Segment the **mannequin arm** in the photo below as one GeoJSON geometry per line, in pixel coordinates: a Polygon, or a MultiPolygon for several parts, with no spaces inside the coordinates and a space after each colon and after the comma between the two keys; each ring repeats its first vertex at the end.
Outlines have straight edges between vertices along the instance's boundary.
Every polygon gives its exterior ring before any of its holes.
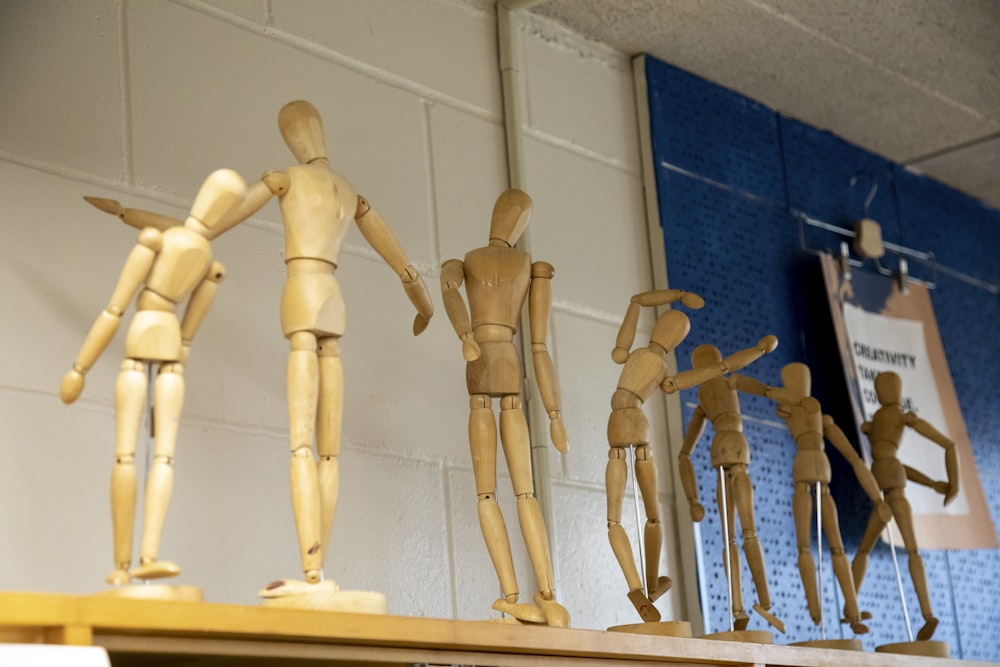
{"type": "Polygon", "coordinates": [[[464,281],[464,264],[461,260],[454,259],[446,261],[442,266],[440,278],[441,282],[442,298],[447,316],[463,344],[463,357],[468,361],[473,361],[479,358],[480,350],[478,343],[474,340],[469,313],[464,300],[459,289],[464,281]]]}
{"type": "Polygon", "coordinates": [[[84,196],[85,200],[93,206],[105,212],[118,217],[126,224],[140,230],[151,227],[164,231],[170,227],[183,225],[185,221],[165,215],[132,208],[123,208],[117,200],[96,197],[84,196]]]}
{"type": "Polygon", "coordinates": [[[550,419],[550,433],[553,444],[559,452],[565,454],[568,448],[567,435],[560,413],[560,398],[554,365],[546,345],[548,322],[551,306],[551,279],[554,274],[553,266],[545,262],[536,262],[532,265],[531,274],[532,278],[529,290],[529,324],[533,361],[536,379],[542,401],[550,419]]]}
{"type": "Polygon", "coordinates": [[[680,453],[678,454],[679,472],[683,489],[689,504],[692,521],[699,522],[704,516],[704,509],[698,499],[698,488],[696,474],[690,457],[705,428],[706,422],[706,415],[700,404],[695,410],[690,421],[680,453]]]}
{"type": "Polygon", "coordinates": [[[214,300],[218,286],[224,276],[224,266],[218,262],[213,262],[209,272],[193,292],[189,300],[181,323],[182,347],[180,362],[186,364],[192,340],[214,300]]]}
{"type": "Polygon", "coordinates": [[[841,428],[835,423],[830,415],[823,415],[823,431],[826,438],[850,464],[861,487],[879,510],[884,503],[878,484],[868,467],[854,448],[841,428]]]}
{"type": "Polygon", "coordinates": [[[953,441],[914,413],[910,412],[904,415],[904,422],[922,436],[934,442],[945,449],[945,461],[948,480],[944,483],[939,482],[933,485],[936,491],[945,495],[944,504],[949,504],[957,496],[959,489],[959,469],[956,446],[953,441]]]}
{"type": "Polygon", "coordinates": [[[260,180],[248,186],[244,197],[238,204],[234,206],[215,223],[209,231],[208,239],[214,239],[250,218],[265,206],[274,195],[281,196],[287,192],[290,185],[290,180],[287,174],[281,171],[269,171],[264,174],[260,180]]]}
{"type": "MultiPolygon", "coordinates": [[[[698,385],[709,380],[743,368],[776,348],[778,340],[773,336],[766,336],[759,341],[757,346],[737,352],[727,357],[718,366],[699,368],[681,372],[675,376],[667,376],[659,386],[663,392],[669,394],[698,385]]],[[[744,376],[734,376],[737,389],[763,395],[767,387],[763,383],[744,376]]]]}
{"type": "Polygon", "coordinates": [[[632,303],[637,303],[641,306],[654,307],[661,306],[680,301],[686,306],[693,309],[701,309],[704,305],[704,301],[701,297],[694,293],[678,289],[660,289],[637,294],[632,297],[632,303]]]}
{"type": "Polygon", "coordinates": [[[620,327],[616,340],[616,344],[611,356],[614,362],[620,364],[624,364],[628,357],[635,336],[639,314],[641,310],[641,306],[633,296],[633,301],[629,305],[627,309],[626,314],[620,327]]]}
{"type": "Polygon", "coordinates": [[[433,314],[433,306],[428,292],[422,278],[410,262],[402,247],[385,222],[363,197],[359,196],[355,219],[362,234],[372,247],[397,274],[401,279],[405,292],[417,311],[413,326],[414,335],[420,334],[427,326],[433,314]]]}
{"type": "Polygon", "coordinates": [[[75,361],[72,369],[64,376],[60,389],[60,398],[65,403],[72,403],[78,398],[83,389],[85,374],[101,355],[114,336],[120,323],[122,315],[135,294],[143,284],[151,269],[157,254],[162,246],[162,232],[153,228],[147,228],[140,233],[139,242],[129,254],[108,306],[101,312],[91,328],[75,361]]]}

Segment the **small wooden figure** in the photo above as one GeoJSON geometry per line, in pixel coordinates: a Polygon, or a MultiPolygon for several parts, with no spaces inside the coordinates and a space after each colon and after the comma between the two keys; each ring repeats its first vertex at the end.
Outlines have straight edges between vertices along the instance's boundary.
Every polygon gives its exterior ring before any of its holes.
{"type": "MultiPolygon", "coordinates": [[[[704,518],[704,509],[698,499],[697,479],[690,457],[705,428],[706,420],[712,423],[715,431],[710,452],[711,466],[718,471],[717,498],[723,530],[723,563],[729,577],[733,630],[745,631],[750,617],[743,608],[739,558],[735,535],[735,520],[738,513],[743,536],[743,548],[759,600],[753,608],[779,631],[784,632],[784,623],[770,612],[771,605],[763,551],[757,534],[754,516],[753,485],[749,474],[750,450],[743,430],[738,391],[762,394],[767,387],[756,380],[743,375],[735,374],[708,380],[701,384],[698,393],[699,403],[692,416],[679,457],[679,468],[682,485],[688,500],[692,520],[698,522],[704,518]]],[[[716,346],[705,344],[697,347],[692,354],[692,368],[699,369],[717,366],[723,358],[716,346]]]]}
{"type": "MultiPolygon", "coordinates": [[[[822,604],[817,586],[815,563],[810,549],[813,505],[812,489],[817,490],[816,502],[821,505],[821,523],[830,546],[834,572],[844,596],[844,619],[857,635],[869,632],[858,606],[856,591],[850,565],[844,550],[836,504],[828,488],[832,477],[830,462],[824,450],[824,436],[850,464],[860,484],[875,506],[875,513],[887,522],[892,513],[882,498],[877,482],[846,436],[829,415],[823,415],[819,401],[811,396],[811,373],[808,366],[798,362],[786,365],[781,373],[783,387],[765,387],[764,395],[777,403],[776,413],[785,423],[796,444],[796,453],[793,465],[794,492],[793,499],[793,512],[797,538],[798,566],[811,618],[817,626],[822,620],[822,604]]],[[[759,387],[748,385],[747,390],[752,392],[759,387]]]]}
{"type": "Polygon", "coordinates": [[[640,309],[645,306],[658,307],[679,301],[691,309],[702,309],[705,301],[696,294],[677,289],[666,289],[641,293],[633,296],[619,331],[612,359],[624,366],[611,401],[611,412],[608,425],[609,459],[606,471],[607,508],[609,541],[629,586],[628,597],[643,620],[648,623],[660,621],[660,614],[652,603],[670,589],[671,582],[668,577],[659,575],[659,560],[663,538],[658,500],[656,471],[649,443],[649,429],[642,405],[658,389],[670,393],[694,386],[704,381],[744,367],[775,348],[776,339],[766,336],[757,346],[735,354],[713,366],[681,372],[674,376],[668,374],[666,355],[685,339],[690,330],[690,319],[680,311],[668,310],[656,320],[648,346],[632,350],[640,309]],[[626,456],[629,446],[635,449],[635,481],[640,492],[647,517],[643,536],[647,588],[644,592],[627,533],[621,523],[623,501],[627,478],[626,456]]]}
{"type": "MultiPolygon", "coordinates": [[[[956,446],[950,439],[912,412],[904,412],[900,406],[902,391],[901,377],[894,372],[882,372],[875,377],[874,385],[880,406],[870,421],[864,422],[861,429],[870,441],[873,461],[871,471],[889,506],[901,534],[908,556],[908,565],[925,623],[918,632],[917,639],[923,641],[931,639],[939,620],[933,616],[922,558],[919,553],[913,526],[911,506],[905,496],[905,487],[908,480],[931,488],[944,496],[944,506],[952,502],[959,492],[959,472],[956,446]],[[936,481],[899,461],[897,454],[905,427],[912,428],[922,436],[941,446],[945,451],[947,481],[936,481]]],[[[854,582],[859,592],[867,569],[868,556],[889,519],[877,511],[872,514],[852,564],[854,582]]]]}
{"type": "Polygon", "coordinates": [[[544,521],[534,493],[530,461],[529,434],[521,400],[523,368],[512,338],[517,331],[522,306],[527,297],[532,354],[538,388],[550,421],[550,437],[558,452],[567,452],[567,437],[560,413],[560,401],[553,363],[546,344],[554,268],[546,262],[533,262],[529,255],[513,246],[528,224],[532,207],[530,196],[513,188],[499,195],[493,210],[488,245],[468,252],[463,260],[451,259],[442,264],[441,283],[445,310],[462,343],[463,356],[467,362],[466,383],[470,398],[469,436],[478,498],[478,514],[484,539],[495,568],[503,595],[492,607],[521,622],[567,627],[571,619],[568,611],[556,601],[554,579],[544,521]],[[500,411],[499,432],[516,499],[521,530],[540,587],[531,604],[518,602],[519,593],[507,531],[496,497],[497,426],[491,399],[498,398],[500,411]],[[464,283],[469,306],[459,291],[464,283]]]}
{"type": "Polygon", "coordinates": [[[94,323],[71,370],[63,378],[59,394],[63,403],[72,403],[82,394],[85,375],[113,339],[124,312],[137,292],[136,311],[129,325],[125,343],[125,358],[116,382],[115,395],[117,429],[114,465],[111,480],[111,497],[114,550],[114,569],[105,580],[111,585],[124,585],[135,579],[145,580],[176,576],[180,569],[175,563],[158,560],[159,543],[173,484],[173,462],[184,391],[183,371],[188,358],[190,343],[212,303],[223,274],[222,264],[213,261],[209,240],[211,230],[225,213],[245,195],[245,184],[238,174],[230,170],[218,170],[208,177],[197,196],[188,218],[181,225],[162,231],[152,227],[144,228],[126,262],[110,302],[94,323]],[[146,489],[142,538],[138,566],[132,568],[132,540],[137,487],[135,465],[137,433],[146,399],[147,364],[158,365],[153,395],[155,448],[146,489]],[[183,320],[178,320],[176,308],[187,300],[183,320]]]}
{"type": "MultiPolygon", "coordinates": [[[[371,603],[359,606],[360,592],[340,591],[333,581],[323,581],[323,567],[339,492],[339,456],[343,398],[343,373],[338,344],[346,325],[345,303],[335,276],[342,244],[353,219],[367,241],[400,278],[406,295],[418,312],[413,324],[414,336],[423,332],[433,314],[433,305],[424,283],[385,221],[342,175],[330,168],[321,116],[311,103],[300,100],[287,103],[278,114],[279,131],[299,164],[266,173],[248,188],[246,198],[217,225],[213,235],[221,234],[251,217],[277,195],[284,225],[284,255],[287,277],[281,297],[280,318],[283,334],[290,344],[287,381],[291,458],[291,498],[306,585],[286,579],[270,584],[258,594],[274,606],[384,612],[384,596],[375,593],[371,603]]],[[[173,225],[173,219],[153,213],[121,208],[118,202],[94,199],[93,204],[120,217],[129,224],[173,225]]]]}

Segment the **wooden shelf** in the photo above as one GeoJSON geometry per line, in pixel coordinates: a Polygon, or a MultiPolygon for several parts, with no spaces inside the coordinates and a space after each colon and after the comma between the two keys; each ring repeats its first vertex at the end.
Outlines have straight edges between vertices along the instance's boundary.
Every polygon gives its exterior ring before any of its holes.
{"type": "Polygon", "coordinates": [[[96,596],[0,592],[0,641],[104,646],[116,667],[138,665],[201,667],[219,667],[238,664],[250,667],[324,665],[410,666],[415,664],[526,667],[581,665],[636,667],[643,665],[686,665],[822,667],[936,667],[957,662],[966,667],[985,667],[988,663],[796,647],[666,637],[587,630],[523,626],[511,624],[378,615],[329,613],[219,604],[118,599],[96,596]]]}

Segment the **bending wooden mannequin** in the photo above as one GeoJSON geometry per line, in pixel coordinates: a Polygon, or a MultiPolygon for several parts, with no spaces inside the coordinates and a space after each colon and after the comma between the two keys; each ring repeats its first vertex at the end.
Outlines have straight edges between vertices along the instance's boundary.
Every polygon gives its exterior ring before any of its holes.
{"type": "Polygon", "coordinates": [[[877,482],[846,436],[829,415],[823,414],[819,402],[811,396],[811,375],[809,367],[801,363],[790,363],[781,370],[782,387],[767,387],[763,395],[777,402],[776,414],[783,419],[796,444],[796,454],[793,464],[794,493],[793,508],[798,550],[798,566],[806,597],[809,612],[814,624],[820,624],[822,617],[822,607],[816,580],[815,565],[810,548],[813,510],[813,488],[820,487],[817,502],[821,503],[822,527],[830,546],[833,570],[844,596],[844,619],[858,635],[870,631],[862,621],[869,614],[859,611],[855,586],[850,565],[845,552],[839,524],[837,507],[829,489],[832,474],[829,460],[824,450],[824,437],[831,442],[840,454],[850,463],[859,483],[875,505],[876,514],[887,522],[892,512],[882,498],[877,482]]]}
{"type": "MultiPolygon", "coordinates": [[[[277,580],[258,593],[263,598],[303,597],[302,606],[341,609],[344,605],[332,598],[338,591],[334,581],[323,582],[323,566],[336,508],[339,486],[339,456],[343,398],[343,373],[338,344],[346,325],[345,305],[335,274],[343,241],[353,219],[370,245],[400,277],[405,293],[418,311],[413,325],[414,336],[424,331],[433,313],[432,301],[421,278],[386,223],[342,175],[332,169],[326,151],[322,120],[312,104],[302,100],[288,103],[279,111],[278,124],[282,137],[300,164],[263,174],[261,180],[249,185],[245,200],[216,226],[215,235],[225,232],[255,214],[273,197],[278,196],[283,220],[287,279],[281,297],[280,317],[283,334],[290,344],[287,377],[287,391],[291,454],[291,497],[305,581],[277,580]]],[[[169,226],[173,219],[152,213],[121,208],[117,202],[94,199],[92,203],[134,225],[133,220],[169,226]]],[[[297,606],[291,598],[280,606],[297,606]]]]}
{"type": "Polygon", "coordinates": [[[681,372],[675,376],[668,375],[666,355],[685,339],[690,330],[690,321],[682,312],[673,310],[666,311],[657,319],[647,347],[631,350],[641,306],[656,307],[679,301],[689,308],[699,309],[704,306],[703,298],[693,293],[673,289],[645,292],[633,296],[620,329],[612,356],[615,362],[624,365],[616,390],[611,399],[611,412],[608,425],[609,457],[606,472],[608,535],[611,546],[629,586],[628,597],[645,623],[660,621],[661,615],[652,603],[671,588],[670,578],[659,575],[659,560],[663,539],[658,500],[656,470],[649,444],[648,422],[641,406],[658,388],[666,393],[672,393],[745,366],[775,348],[777,342],[773,336],[762,339],[757,346],[732,355],[715,366],[681,372]],[[641,495],[647,518],[643,534],[647,588],[644,592],[627,533],[621,523],[624,494],[627,480],[626,454],[629,447],[635,447],[635,480],[641,495]]]}
{"type": "MultiPolygon", "coordinates": [[[[957,451],[954,442],[912,412],[903,412],[899,404],[902,394],[902,381],[896,373],[882,372],[877,375],[874,384],[880,407],[870,421],[864,422],[861,429],[871,443],[873,461],[871,471],[896,521],[908,555],[908,565],[925,624],[918,632],[917,640],[930,640],[938,624],[938,619],[933,616],[922,558],[919,553],[913,526],[911,506],[905,496],[905,488],[907,480],[930,487],[944,496],[944,506],[952,502],[959,492],[959,477],[957,451]],[[922,473],[902,463],[897,455],[905,427],[913,428],[919,434],[944,448],[948,481],[934,481],[922,473]]],[[[859,592],[867,567],[868,555],[888,522],[887,518],[877,511],[872,514],[852,564],[854,582],[859,592]]]]}
{"type": "Polygon", "coordinates": [[[534,493],[530,461],[529,434],[521,400],[523,369],[513,340],[525,298],[529,300],[529,323],[535,373],[542,401],[550,419],[550,435],[555,448],[565,454],[568,440],[560,415],[560,403],[554,368],[546,343],[551,301],[550,281],[555,271],[549,263],[532,261],[528,254],[513,247],[529,222],[532,203],[529,195],[513,188],[501,194],[493,208],[489,245],[468,252],[463,260],[451,259],[442,265],[441,281],[445,310],[462,343],[463,355],[467,362],[466,384],[470,395],[469,435],[478,499],[478,513],[483,536],[495,568],[503,595],[492,607],[520,621],[566,627],[571,619],[566,609],[556,601],[554,579],[544,521],[534,493]],[[497,428],[491,399],[500,398],[500,437],[516,498],[521,531],[540,586],[532,604],[518,602],[519,594],[507,531],[496,497],[497,428]],[[468,309],[459,290],[464,283],[468,300],[468,309]]]}
{"type": "Polygon", "coordinates": [[[239,175],[229,170],[219,170],[210,175],[197,195],[188,220],[163,232],[152,227],[144,229],[126,262],[110,302],[94,323],[74,364],[62,381],[59,395],[64,403],[73,403],[82,393],[85,375],[113,339],[124,312],[138,291],[137,306],[125,339],[125,358],[115,385],[116,423],[115,461],[111,479],[111,497],[114,550],[114,569],[105,580],[112,585],[128,584],[133,578],[143,580],[177,576],[179,568],[175,563],[157,560],[159,543],[173,484],[173,460],[184,391],[183,373],[192,340],[212,302],[223,273],[222,265],[213,261],[208,237],[213,226],[245,194],[245,185],[239,175]],[[132,569],[132,542],[136,495],[135,455],[138,430],[146,400],[147,364],[158,364],[153,396],[155,447],[146,489],[142,538],[138,566],[132,569]],[[178,320],[175,308],[188,299],[182,322],[178,320]]]}
{"type": "MultiPolygon", "coordinates": [[[[748,470],[750,451],[743,429],[738,394],[740,390],[762,395],[767,386],[742,374],[710,379],[700,385],[698,395],[699,403],[692,416],[679,457],[679,467],[682,484],[689,503],[692,520],[698,523],[704,516],[704,509],[698,500],[697,479],[690,457],[705,428],[706,420],[711,421],[715,431],[710,452],[711,466],[724,477],[725,490],[717,484],[717,501],[721,517],[725,517],[729,544],[724,544],[723,564],[728,551],[733,623],[734,630],[746,630],[750,618],[743,608],[739,558],[735,535],[735,519],[738,512],[743,536],[743,548],[757,592],[759,602],[752,607],[779,631],[784,632],[784,624],[770,612],[771,604],[766,575],[764,556],[756,531],[754,515],[753,487],[748,470]]],[[[713,367],[723,360],[716,346],[705,344],[697,347],[692,354],[692,364],[695,369],[713,367]]]]}

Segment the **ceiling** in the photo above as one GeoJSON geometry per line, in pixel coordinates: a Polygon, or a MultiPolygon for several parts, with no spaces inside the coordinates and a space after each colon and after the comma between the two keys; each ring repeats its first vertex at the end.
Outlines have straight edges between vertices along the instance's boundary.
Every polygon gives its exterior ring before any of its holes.
{"type": "Polygon", "coordinates": [[[1000,208],[1000,0],[544,0],[527,3],[527,11],[555,20],[575,32],[628,54],[646,53],[759,101],[777,110],[943,182],[996,208],[1000,208]]]}

